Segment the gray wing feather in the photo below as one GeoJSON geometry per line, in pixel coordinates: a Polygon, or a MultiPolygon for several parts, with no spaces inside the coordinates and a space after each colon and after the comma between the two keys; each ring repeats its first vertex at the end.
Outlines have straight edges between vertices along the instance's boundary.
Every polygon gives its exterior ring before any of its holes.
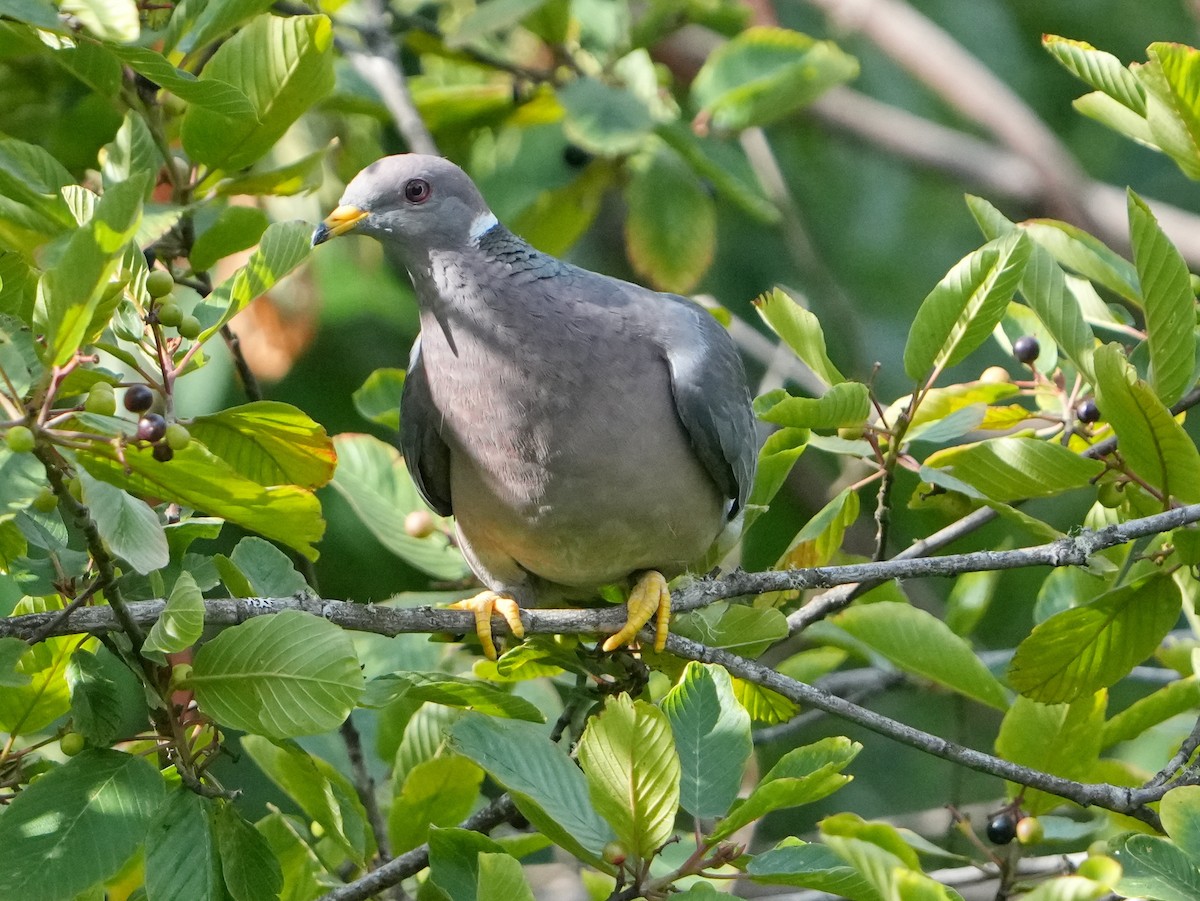
{"type": "Polygon", "coordinates": [[[667,296],[674,315],[664,315],[666,329],[662,341],[670,371],[673,396],[679,417],[701,462],[722,492],[734,502],[729,515],[731,519],[745,504],[752,487],[757,458],[755,428],[749,391],[742,361],[730,337],[716,320],[697,304],[680,297],[667,296]]]}
{"type": "Polygon", "coordinates": [[[401,398],[400,446],[408,469],[421,496],[432,509],[442,516],[452,516],[450,480],[450,451],[434,427],[438,417],[430,394],[420,350],[420,336],[413,344],[401,398]]]}

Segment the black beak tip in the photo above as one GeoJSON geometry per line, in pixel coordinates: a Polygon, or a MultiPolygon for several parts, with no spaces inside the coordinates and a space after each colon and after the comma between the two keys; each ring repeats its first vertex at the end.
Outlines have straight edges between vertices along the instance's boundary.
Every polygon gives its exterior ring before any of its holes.
{"type": "Polygon", "coordinates": [[[313,233],[310,246],[315,247],[327,241],[331,236],[331,229],[327,224],[322,223],[316,227],[313,233]]]}

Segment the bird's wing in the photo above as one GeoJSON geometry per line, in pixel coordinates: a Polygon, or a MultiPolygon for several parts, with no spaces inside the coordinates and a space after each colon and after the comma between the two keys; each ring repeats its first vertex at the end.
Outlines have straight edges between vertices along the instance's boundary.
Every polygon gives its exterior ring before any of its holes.
{"type": "Polygon", "coordinates": [[[420,350],[420,336],[413,345],[401,397],[400,445],[406,464],[419,492],[427,504],[441,516],[452,516],[450,478],[450,452],[435,428],[438,416],[430,394],[420,350]]]}
{"type": "Polygon", "coordinates": [[[699,459],[726,497],[734,501],[730,518],[743,508],[752,488],[757,457],[755,430],[744,367],[734,344],[720,324],[703,308],[681,297],[669,296],[661,301],[661,344],[669,366],[673,396],[678,414],[699,459]]]}

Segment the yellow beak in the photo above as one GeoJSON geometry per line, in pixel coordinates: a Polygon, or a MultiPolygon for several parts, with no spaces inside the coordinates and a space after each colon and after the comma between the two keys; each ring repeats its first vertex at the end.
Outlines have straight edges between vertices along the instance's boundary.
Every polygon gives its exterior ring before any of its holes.
{"type": "Polygon", "coordinates": [[[316,228],[312,237],[312,246],[316,246],[330,239],[352,231],[358,223],[368,215],[367,211],[352,205],[343,205],[338,207],[326,217],[322,224],[316,228]]]}

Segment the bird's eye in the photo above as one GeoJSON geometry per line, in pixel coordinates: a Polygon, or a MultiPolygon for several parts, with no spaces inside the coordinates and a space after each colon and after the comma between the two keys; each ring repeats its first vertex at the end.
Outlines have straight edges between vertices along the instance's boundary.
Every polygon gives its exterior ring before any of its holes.
{"type": "Polygon", "coordinates": [[[424,202],[429,199],[431,192],[429,183],[423,179],[415,178],[408,181],[404,187],[404,193],[405,199],[411,203],[419,204],[424,202]]]}

